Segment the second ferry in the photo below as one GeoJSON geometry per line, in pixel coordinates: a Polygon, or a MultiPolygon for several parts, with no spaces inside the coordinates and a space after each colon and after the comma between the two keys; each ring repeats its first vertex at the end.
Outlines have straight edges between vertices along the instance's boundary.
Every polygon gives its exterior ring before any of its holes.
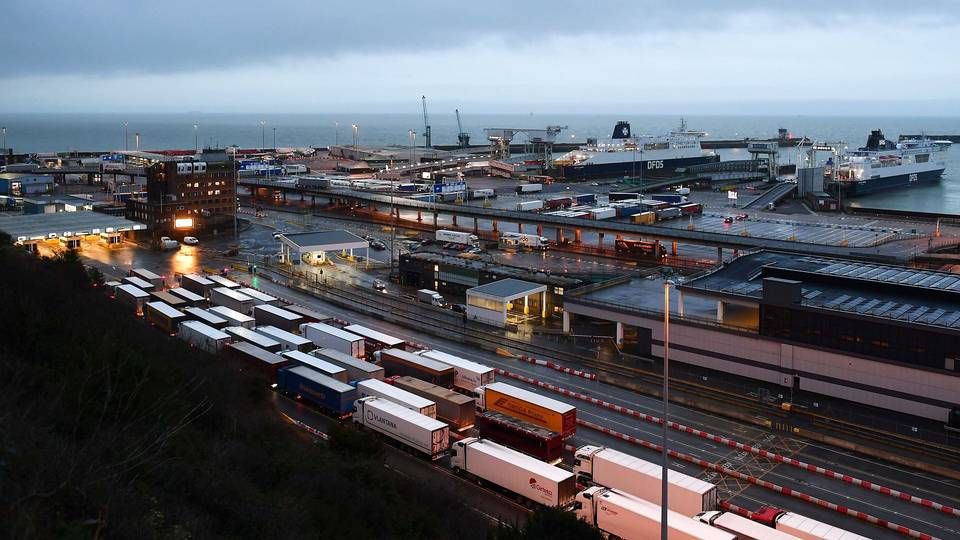
{"type": "Polygon", "coordinates": [[[832,167],[828,167],[826,182],[832,191],[841,191],[843,196],[858,196],[885,190],[909,187],[939,181],[946,167],[944,155],[947,146],[940,142],[927,139],[906,139],[897,143],[887,140],[881,130],[875,130],[869,135],[866,146],[841,154],[836,169],[836,179],[832,178],[832,167]]]}

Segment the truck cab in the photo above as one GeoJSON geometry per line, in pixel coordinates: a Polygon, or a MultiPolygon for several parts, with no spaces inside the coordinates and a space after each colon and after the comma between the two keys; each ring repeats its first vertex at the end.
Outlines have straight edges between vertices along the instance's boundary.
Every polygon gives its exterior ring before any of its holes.
{"type": "Polygon", "coordinates": [[[594,495],[606,488],[598,487],[590,487],[576,495],[572,508],[577,518],[595,526],[595,516],[594,495]]]}
{"type": "Polygon", "coordinates": [[[589,481],[593,475],[593,455],[604,448],[603,447],[590,445],[586,445],[579,448],[575,451],[573,472],[577,478],[577,482],[589,481]]]}
{"type": "Polygon", "coordinates": [[[438,293],[438,292],[426,289],[417,290],[417,301],[425,303],[438,307],[445,307],[445,302],[443,296],[438,293]]]}

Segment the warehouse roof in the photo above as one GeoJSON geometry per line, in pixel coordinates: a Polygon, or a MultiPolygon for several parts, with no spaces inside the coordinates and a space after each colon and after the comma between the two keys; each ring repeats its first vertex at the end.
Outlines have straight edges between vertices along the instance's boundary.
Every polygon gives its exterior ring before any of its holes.
{"type": "Polygon", "coordinates": [[[0,216],[0,229],[8,234],[16,241],[36,240],[52,237],[83,235],[136,230],[144,230],[148,227],[143,224],[120,217],[92,211],[80,211],[76,212],[64,212],[11,216],[0,216]]]}
{"type": "Polygon", "coordinates": [[[467,296],[478,295],[493,298],[503,301],[508,301],[546,291],[546,286],[517,279],[508,278],[468,289],[467,296]]]}
{"type": "Polygon", "coordinates": [[[334,251],[344,249],[352,249],[367,248],[369,245],[368,241],[345,230],[328,231],[286,234],[280,235],[279,240],[290,247],[302,251],[334,251]]]}

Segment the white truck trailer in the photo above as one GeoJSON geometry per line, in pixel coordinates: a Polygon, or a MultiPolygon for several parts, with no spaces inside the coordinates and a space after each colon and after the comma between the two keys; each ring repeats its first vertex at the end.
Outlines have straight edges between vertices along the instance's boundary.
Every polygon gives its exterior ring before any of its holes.
{"type": "Polygon", "coordinates": [[[499,244],[504,247],[515,247],[536,250],[546,250],[549,246],[549,239],[538,235],[532,234],[513,232],[502,232],[499,238],[499,244]]]}
{"type": "Polygon", "coordinates": [[[179,338],[194,346],[212,354],[218,354],[231,339],[230,335],[198,321],[183,321],[179,326],[178,333],[179,338]]]}
{"type": "Polygon", "coordinates": [[[234,289],[229,289],[225,287],[220,287],[210,290],[210,302],[216,306],[223,306],[244,314],[249,315],[256,302],[253,298],[241,293],[234,289]]]}
{"type": "MultiPolygon", "coordinates": [[[[580,482],[588,482],[643,498],[659,505],[661,501],[661,482],[662,466],[613,449],[589,445],[579,448],[575,453],[574,466],[573,470],[580,482]]],[[[668,508],[686,516],[690,516],[717,509],[717,491],[715,485],[671,469],[668,476],[668,508]]]]}
{"type": "Polygon", "coordinates": [[[436,291],[425,289],[417,290],[416,301],[439,307],[443,307],[445,303],[443,296],[436,291]]]}
{"type": "Polygon", "coordinates": [[[711,511],[697,514],[696,519],[713,527],[734,534],[740,540],[798,540],[797,537],[775,529],[732,512],[711,511]]]}
{"type": "Polygon", "coordinates": [[[392,385],[380,380],[372,379],[358,381],[356,385],[358,393],[358,398],[373,396],[391,401],[418,413],[436,419],[436,404],[432,401],[392,385]]]}
{"type": "Polygon", "coordinates": [[[251,329],[255,326],[255,319],[245,314],[225,306],[214,306],[206,310],[210,313],[229,322],[228,326],[239,326],[251,329]]]}
{"type": "Polygon", "coordinates": [[[476,388],[495,382],[495,372],[493,368],[437,350],[426,350],[416,354],[435,360],[453,367],[454,371],[454,387],[471,395],[476,395],[476,388]]]}
{"type": "Polygon", "coordinates": [[[322,323],[305,323],[300,326],[301,335],[310,340],[318,347],[323,348],[331,348],[360,359],[365,358],[364,338],[338,328],[322,323]]]}
{"type": "Polygon", "coordinates": [[[357,358],[334,349],[324,348],[312,350],[309,354],[318,358],[326,360],[347,370],[348,380],[357,380],[372,379],[383,380],[385,376],[385,369],[381,366],[357,358]]]}
{"type": "Polygon", "coordinates": [[[343,383],[348,383],[349,379],[347,369],[310,354],[307,354],[300,351],[293,350],[284,352],[280,355],[294,363],[309,367],[343,383]]]}
{"type": "Polygon", "coordinates": [[[253,299],[255,305],[269,305],[276,306],[281,302],[277,298],[252,288],[248,287],[243,287],[234,290],[238,293],[245,295],[253,299]]]}
{"type": "Polygon", "coordinates": [[[497,486],[507,491],[548,507],[565,507],[574,501],[577,491],[575,477],[572,473],[491,441],[477,438],[467,438],[454,443],[451,450],[451,466],[455,472],[461,471],[472,477],[497,486]]]}
{"type": "Polygon", "coordinates": [[[779,531],[803,540],[868,540],[868,537],[847,531],[792,512],[785,512],[776,517],[775,528],[779,531]]]}
{"type": "MultiPolygon", "coordinates": [[[[607,488],[597,486],[591,487],[576,495],[574,509],[578,518],[592,525],[611,537],[626,539],[651,539],[660,538],[661,507],[647,500],[607,488]]],[[[738,540],[737,536],[705,524],[678,512],[669,511],[667,520],[668,526],[668,538],[672,540],[738,540]]]]}
{"type": "Polygon", "coordinates": [[[435,234],[435,240],[439,243],[449,243],[469,246],[474,247],[478,246],[479,239],[477,235],[467,232],[447,230],[437,230],[435,234]]]}
{"type": "Polygon", "coordinates": [[[293,351],[308,352],[314,348],[314,344],[310,340],[282,329],[272,326],[257,326],[252,330],[281,344],[280,352],[293,351]]]}
{"type": "Polygon", "coordinates": [[[417,413],[391,401],[375,397],[359,398],[355,403],[353,418],[354,422],[364,427],[388,437],[429,457],[433,460],[441,458],[449,447],[449,426],[442,422],[417,413]]]}

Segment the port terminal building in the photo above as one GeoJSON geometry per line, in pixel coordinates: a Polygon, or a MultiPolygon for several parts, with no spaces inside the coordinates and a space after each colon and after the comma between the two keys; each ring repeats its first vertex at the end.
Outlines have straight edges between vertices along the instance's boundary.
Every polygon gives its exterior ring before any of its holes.
{"type": "MultiPolygon", "coordinates": [[[[960,417],[960,275],[898,266],[774,251],[760,251],[742,256],[723,266],[670,287],[670,361],[779,386],[786,402],[794,392],[821,395],[955,425],[960,417]]],[[[564,298],[564,331],[576,334],[607,332],[624,350],[642,357],[663,358],[664,280],[660,278],[625,278],[572,290],[564,298]]]]}

